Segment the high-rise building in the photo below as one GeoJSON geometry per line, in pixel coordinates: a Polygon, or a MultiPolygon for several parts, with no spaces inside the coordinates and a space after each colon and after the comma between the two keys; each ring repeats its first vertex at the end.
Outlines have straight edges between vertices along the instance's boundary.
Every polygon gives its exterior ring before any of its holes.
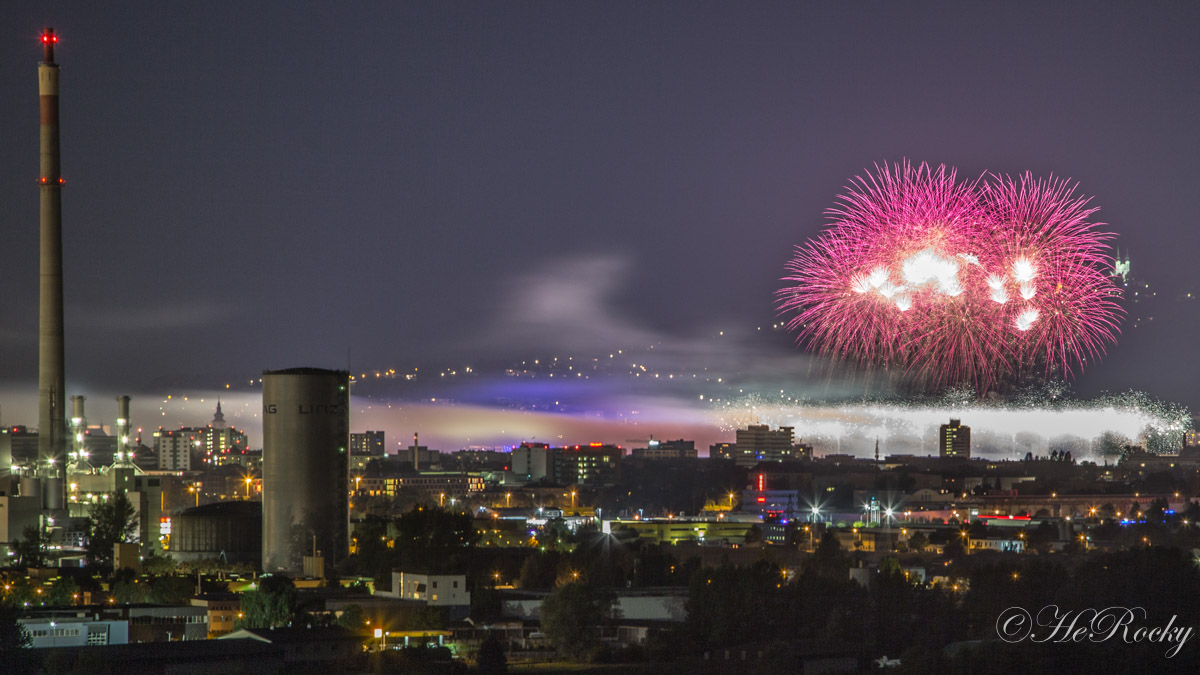
{"type": "Polygon", "coordinates": [[[218,465],[228,463],[227,457],[232,454],[242,454],[248,447],[248,441],[245,433],[233,427],[209,427],[199,431],[200,448],[204,455],[204,461],[209,464],[218,465]]]}
{"type": "Polygon", "coordinates": [[[549,445],[544,443],[524,442],[519,446],[512,449],[511,471],[518,482],[534,482],[546,478],[550,472],[548,460],[549,454],[549,445]]]}
{"type": "Polygon", "coordinates": [[[763,461],[781,461],[793,458],[794,427],[780,427],[774,431],[767,425],[751,425],[744,429],[737,429],[736,434],[736,450],[734,457],[738,466],[752,467],[763,461]]]}
{"type": "Polygon", "coordinates": [[[349,554],[349,372],[314,368],[296,368],[278,371],[263,371],[263,542],[262,565],[264,572],[286,571],[295,574],[308,569],[331,568],[349,554]]]}
{"type": "Polygon", "coordinates": [[[971,445],[970,436],[970,427],[961,425],[961,420],[951,418],[949,424],[941,425],[939,431],[939,449],[941,457],[956,457],[969,458],[971,445]]]}
{"type": "Polygon", "coordinates": [[[155,451],[158,457],[158,469],[166,471],[188,471],[193,469],[193,456],[199,454],[203,443],[201,436],[205,430],[185,427],[176,430],[160,429],[153,433],[155,451]]]}
{"type": "Polygon", "coordinates": [[[216,466],[233,462],[231,455],[243,455],[248,446],[247,435],[234,427],[217,428],[210,426],[199,428],[184,427],[170,430],[161,428],[153,434],[155,451],[159,459],[158,469],[171,471],[200,469],[205,464],[216,466]]]}
{"type": "Polygon", "coordinates": [[[364,471],[369,463],[376,460],[383,460],[385,456],[385,431],[368,431],[360,433],[350,433],[350,466],[352,471],[360,472],[364,471]]]}

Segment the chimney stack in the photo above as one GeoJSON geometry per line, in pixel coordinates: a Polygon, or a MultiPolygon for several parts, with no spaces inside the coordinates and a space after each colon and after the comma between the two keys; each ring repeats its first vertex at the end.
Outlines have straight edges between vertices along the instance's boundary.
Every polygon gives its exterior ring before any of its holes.
{"type": "Polygon", "coordinates": [[[40,172],[38,180],[40,195],[40,285],[39,349],[39,471],[45,480],[43,507],[51,511],[65,509],[64,475],[66,455],[66,434],[64,356],[61,195],[63,181],[60,168],[59,129],[59,67],[54,61],[54,50],[59,38],[51,27],[43,31],[44,61],[38,65],[40,112],[40,172]]]}

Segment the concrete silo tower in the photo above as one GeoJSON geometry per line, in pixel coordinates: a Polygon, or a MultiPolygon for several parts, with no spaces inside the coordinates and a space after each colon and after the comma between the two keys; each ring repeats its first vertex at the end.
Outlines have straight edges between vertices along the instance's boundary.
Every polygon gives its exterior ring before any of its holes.
{"type": "Polygon", "coordinates": [[[318,555],[326,565],[336,564],[348,555],[349,423],[349,372],[314,368],[297,368],[263,372],[263,510],[262,565],[264,572],[301,573],[305,556],[318,555]]]}

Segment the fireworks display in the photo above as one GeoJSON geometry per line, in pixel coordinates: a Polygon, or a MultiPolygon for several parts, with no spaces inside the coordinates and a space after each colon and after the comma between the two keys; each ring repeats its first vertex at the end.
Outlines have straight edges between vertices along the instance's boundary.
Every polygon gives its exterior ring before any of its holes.
{"type": "Polygon", "coordinates": [[[834,222],[816,238],[796,250],[777,303],[801,343],[817,353],[870,366],[881,366],[935,390],[965,383],[981,393],[1029,376],[1070,378],[1102,353],[1119,331],[1119,290],[1110,277],[1109,235],[1089,219],[1096,210],[1063,179],[1035,179],[1028,173],[1016,179],[996,176],[973,182],[959,181],[953,169],[906,164],[885,165],[856,180],[829,213],[834,222]]]}

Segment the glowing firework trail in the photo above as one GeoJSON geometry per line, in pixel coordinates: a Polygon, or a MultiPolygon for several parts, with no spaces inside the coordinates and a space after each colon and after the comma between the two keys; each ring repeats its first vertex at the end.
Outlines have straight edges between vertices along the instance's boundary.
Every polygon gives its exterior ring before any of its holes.
{"type": "Polygon", "coordinates": [[[1097,359],[1119,331],[1118,289],[1104,270],[1111,268],[1107,242],[1113,235],[1099,231],[1089,218],[1096,211],[1064,181],[991,176],[987,181],[960,182],[952,168],[904,165],[876,166],[876,173],[857,178],[828,213],[835,222],[816,238],[799,248],[788,266],[787,287],[778,292],[780,312],[795,314],[787,324],[810,349],[833,357],[897,370],[934,388],[968,383],[981,393],[1030,373],[1071,377],[1090,358],[1097,359]]]}

